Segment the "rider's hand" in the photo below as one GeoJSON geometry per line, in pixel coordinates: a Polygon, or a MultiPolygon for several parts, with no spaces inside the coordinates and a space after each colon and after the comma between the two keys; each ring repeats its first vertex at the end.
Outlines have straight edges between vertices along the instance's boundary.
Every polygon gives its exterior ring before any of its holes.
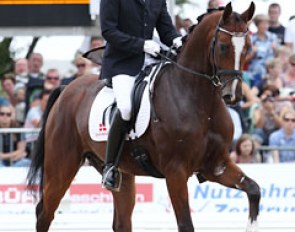
{"type": "Polygon", "coordinates": [[[145,52],[151,55],[156,57],[158,54],[159,52],[160,54],[160,45],[156,42],[152,40],[146,40],[144,44],[144,52],[145,52]]]}
{"type": "Polygon", "coordinates": [[[182,45],[182,37],[180,36],[181,37],[176,37],[173,41],[173,45],[176,49],[180,49],[178,48],[182,47],[183,43],[182,45]]]}

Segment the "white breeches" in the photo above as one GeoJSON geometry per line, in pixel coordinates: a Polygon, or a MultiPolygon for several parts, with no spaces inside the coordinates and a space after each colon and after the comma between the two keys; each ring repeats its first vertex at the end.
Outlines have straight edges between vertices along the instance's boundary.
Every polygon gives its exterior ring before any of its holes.
{"type": "MultiPolygon", "coordinates": [[[[124,74],[120,74],[113,77],[112,78],[113,92],[114,90],[115,99],[117,103],[117,106],[120,112],[123,119],[123,120],[128,121],[130,120],[131,116],[132,103],[131,102],[132,92],[136,78],[135,76],[131,76],[124,74]]],[[[145,57],[144,64],[142,68],[143,69],[148,65],[149,65],[156,62],[156,60],[152,57],[146,53],[145,57]]]]}
{"type": "Polygon", "coordinates": [[[130,120],[131,116],[131,111],[132,105],[131,100],[131,96],[134,85],[135,80],[136,78],[135,77],[124,74],[120,74],[113,77],[112,80],[113,89],[115,97],[116,103],[117,101],[117,106],[121,114],[123,120],[128,121],[130,120]]]}

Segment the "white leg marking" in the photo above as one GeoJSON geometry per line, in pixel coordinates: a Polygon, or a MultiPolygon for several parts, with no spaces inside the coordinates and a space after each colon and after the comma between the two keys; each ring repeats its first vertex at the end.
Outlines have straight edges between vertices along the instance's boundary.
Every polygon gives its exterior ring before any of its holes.
{"type": "Polygon", "coordinates": [[[249,218],[246,230],[246,232],[256,232],[260,231],[258,229],[258,224],[257,220],[254,220],[251,224],[251,220],[249,218]]]}

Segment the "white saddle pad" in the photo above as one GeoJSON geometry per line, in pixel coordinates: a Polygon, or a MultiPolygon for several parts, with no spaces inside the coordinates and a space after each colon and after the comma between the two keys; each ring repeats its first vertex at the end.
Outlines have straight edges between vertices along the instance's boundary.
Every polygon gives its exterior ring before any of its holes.
{"type": "MultiPolygon", "coordinates": [[[[111,110],[109,106],[113,104],[114,100],[114,96],[113,89],[106,87],[104,87],[98,94],[95,99],[92,105],[89,118],[89,131],[91,139],[95,141],[107,141],[108,132],[110,127],[109,120],[110,110],[111,110]],[[103,124],[103,114],[105,111],[105,124],[103,124]]],[[[143,96],[139,112],[136,120],[135,127],[135,131],[132,130],[129,135],[130,139],[138,138],[144,133],[148,126],[150,118],[150,111],[149,92],[149,88],[146,87],[143,96]]]]}
{"type": "MultiPolygon", "coordinates": [[[[95,99],[92,105],[89,117],[89,121],[88,123],[90,136],[92,140],[97,141],[106,141],[108,136],[108,132],[110,127],[109,121],[109,117],[111,109],[111,106],[114,102],[114,96],[113,89],[108,87],[104,87],[98,94],[95,99]],[[105,123],[103,123],[103,114],[105,111],[105,123]]],[[[126,139],[133,139],[138,138],[143,135],[148,127],[150,119],[150,111],[151,107],[150,102],[150,94],[153,90],[155,80],[157,75],[161,68],[169,62],[159,64],[154,66],[149,76],[144,79],[147,83],[141,101],[139,112],[136,119],[135,127],[135,131],[133,130],[130,131],[129,136],[126,136],[126,139]],[[151,77],[155,77],[152,80],[151,77]]]]}

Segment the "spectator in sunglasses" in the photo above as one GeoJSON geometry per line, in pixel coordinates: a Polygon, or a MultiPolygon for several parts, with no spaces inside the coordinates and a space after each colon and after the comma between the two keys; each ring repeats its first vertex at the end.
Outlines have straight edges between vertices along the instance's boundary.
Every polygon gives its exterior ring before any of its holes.
{"type": "Polygon", "coordinates": [[[62,85],[66,85],[77,78],[78,78],[91,73],[91,61],[88,60],[82,57],[77,57],[75,61],[75,65],[77,70],[75,74],[71,77],[67,78],[64,78],[61,82],[62,85]]]}
{"type": "MultiPolygon", "coordinates": [[[[282,147],[287,147],[294,148],[295,146],[295,111],[292,109],[287,109],[284,114],[283,112],[282,119],[282,125],[280,129],[274,132],[270,135],[269,144],[271,146],[282,147]]],[[[272,153],[273,162],[276,163],[280,163],[295,162],[295,150],[285,150],[281,149],[283,150],[273,150],[272,153]]]]}
{"type": "MultiPolygon", "coordinates": [[[[9,166],[18,167],[25,167],[30,165],[30,159],[26,158],[27,154],[26,153],[26,141],[22,140],[20,134],[2,133],[2,141],[0,149],[0,167],[5,167],[9,166]]],[[[14,128],[18,126],[15,123],[13,111],[13,107],[10,105],[4,105],[0,107],[0,128],[14,128]]]]}
{"type": "Polygon", "coordinates": [[[53,89],[59,86],[61,83],[60,75],[58,70],[56,69],[49,69],[46,74],[45,76],[44,87],[46,89],[53,89]]]}

